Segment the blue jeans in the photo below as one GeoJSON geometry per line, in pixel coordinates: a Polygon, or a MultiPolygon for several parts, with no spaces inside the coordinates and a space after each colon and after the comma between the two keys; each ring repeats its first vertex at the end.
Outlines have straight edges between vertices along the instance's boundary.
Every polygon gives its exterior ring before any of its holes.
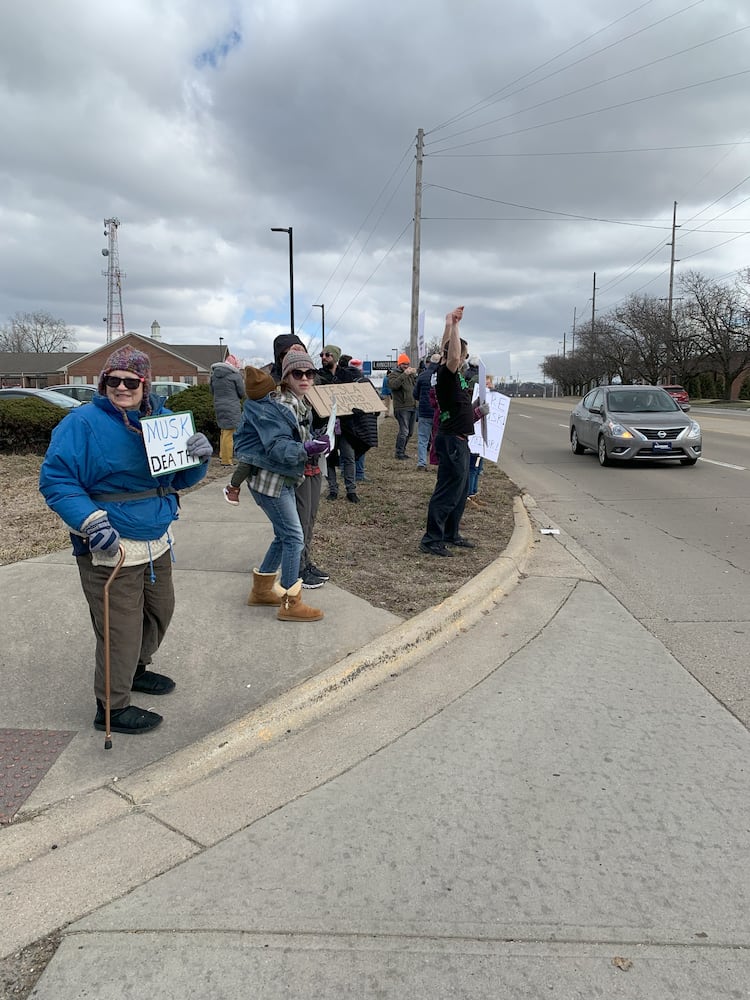
{"type": "Polygon", "coordinates": [[[401,409],[394,412],[398,422],[398,433],[396,441],[395,453],[397,457],[405,455],[406,447],[413,433],[416,416],[416,409],[401,409]]]}
{"type": "Polygon", "coordinates": [[[281,567],[280,584],[285,589],[290,589],[299,578],[300,561],[304,546],[304,536],[297,510],[295,490],[291,487],[284,486],[280,497],[273,497],[251,490],[253,499],[269,519],[274,530],[274,538],[266,553],[259,569],[260,573],[273,573],[281,567]]]}
{"type": "Polygon", "coordinates": [[[365,481],[365,455],[363,454],[355,460],[355,475],[356,481],[365,481]]]}
{"type": "Polygon", "coordinates": [[[428,452],[432,429],[432,414],[430,417],[420,416],[418,420],[417,451],[417,466],[426,468],[428,460],[428,452]]]}
{"type": "Polygon", "coordinates": [[[478,491],[479,478],[483,470],[483,457],[471,452],[470,457],[470,464],[467,494],[469,496],[475,496],[478,491]]]}

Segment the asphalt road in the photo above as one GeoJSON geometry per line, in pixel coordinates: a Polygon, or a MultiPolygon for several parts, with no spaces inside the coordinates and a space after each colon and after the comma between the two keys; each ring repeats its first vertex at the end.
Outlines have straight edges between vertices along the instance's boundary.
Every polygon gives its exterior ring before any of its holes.
{"type": "Polygon", "coordinates": [[[569,446],[568,417],[573,404],[570,400],[521,398],[512,401],[499,464],[516,483],[530,493],[553,525],[563,530],[563,540],[619,600],[717,698],[750,727],[750,674],[748,648],[750,625],[750,412],[705,413],[694,407],[690,413],[703,427],[704,457],[692,468],[673,462],[602,467],[593,453],[575,457],[569,446]]]}

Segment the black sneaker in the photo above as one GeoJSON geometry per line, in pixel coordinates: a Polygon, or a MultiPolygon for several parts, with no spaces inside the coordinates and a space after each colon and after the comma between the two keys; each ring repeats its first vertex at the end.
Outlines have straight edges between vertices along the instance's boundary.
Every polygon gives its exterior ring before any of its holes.
{"type": "Polygon", "coordinates": [[[452,557],[453,553],[448,550],[445,545],[441,543],[429,544],[424,542],[420,542],[420,549],[423,553],[441,557],[452,557]]]}
{"type": "MultiPolygon", "coordinates": [[[[112,732],[124,734],[140,734],[154,729],[163,722],[163,717],[156,713],[131,705],[123,709],[110,712],[110,728],[112,732]]],[[[94,722],[94,728],[101,731],[106,731],[104,706],[97,701],[97,710],[94,722]]]]}
{"type": "Polygon", "coordinates": [[[314,575],[327,582],[330,578],[330,575],[325,572],[315,565],[316,564],[308,563],[307,569],[314,575]]]}
{"type": "Polygon", "coordinates": [[[307,567],[301,576],[303,589],[317,589],[323,586],[326,581],[312,572],[310,567],[307,567]]]}
{"type": "Polygon", "coordinates": [[[355,504],[360,502],[360,498],[358,496],[356,492],[347,492],[346,496],[348,501],[355,504]]]}
{"type": "Polygon", "coordinates": [[[330,490],[329,491],[327,497],[328,501],[335,501],[338,497],[338,492],[330,490]]]}

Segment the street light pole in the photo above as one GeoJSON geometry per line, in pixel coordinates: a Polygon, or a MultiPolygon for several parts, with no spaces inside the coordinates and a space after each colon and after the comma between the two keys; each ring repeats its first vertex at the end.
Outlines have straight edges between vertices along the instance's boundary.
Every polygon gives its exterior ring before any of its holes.
{"type": "Polygon", "coordinates": [[[325,308],[324,304],[313,304],[313,307],[317,308],[321,308],[321,333],[322,349],[326,348],[325,347],[325,308]]]}
{"type": "Polygon", "coordinates": [[[294,311],[294,286],[293,263],[293,227],[283,228],[285,227],[271,227],[271,231],[276,232],[284,232],[288,233],[289,251],[290,296],[290,331],[293,336],[295,332],[294,311]]]}

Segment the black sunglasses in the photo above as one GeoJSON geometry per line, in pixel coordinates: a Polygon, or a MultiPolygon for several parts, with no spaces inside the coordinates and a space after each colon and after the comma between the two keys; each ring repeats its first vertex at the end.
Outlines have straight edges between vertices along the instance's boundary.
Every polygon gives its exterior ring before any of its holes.
{"type": "Polygon", "coordinates": [[[119,387],[121,383],[129,390],[135,390],[143,383],[144,379],[139,377],[122,377],[110,375],[105,377],[105,385],[110,388],[115,389],[119,387]]]}
{"type": "Polygon", "coordinates": [[[310,370],[302,370],[296,369],[289,372],[294,379],[299,380],[303,378],[314,379],[314,371],[310,370]]]}

